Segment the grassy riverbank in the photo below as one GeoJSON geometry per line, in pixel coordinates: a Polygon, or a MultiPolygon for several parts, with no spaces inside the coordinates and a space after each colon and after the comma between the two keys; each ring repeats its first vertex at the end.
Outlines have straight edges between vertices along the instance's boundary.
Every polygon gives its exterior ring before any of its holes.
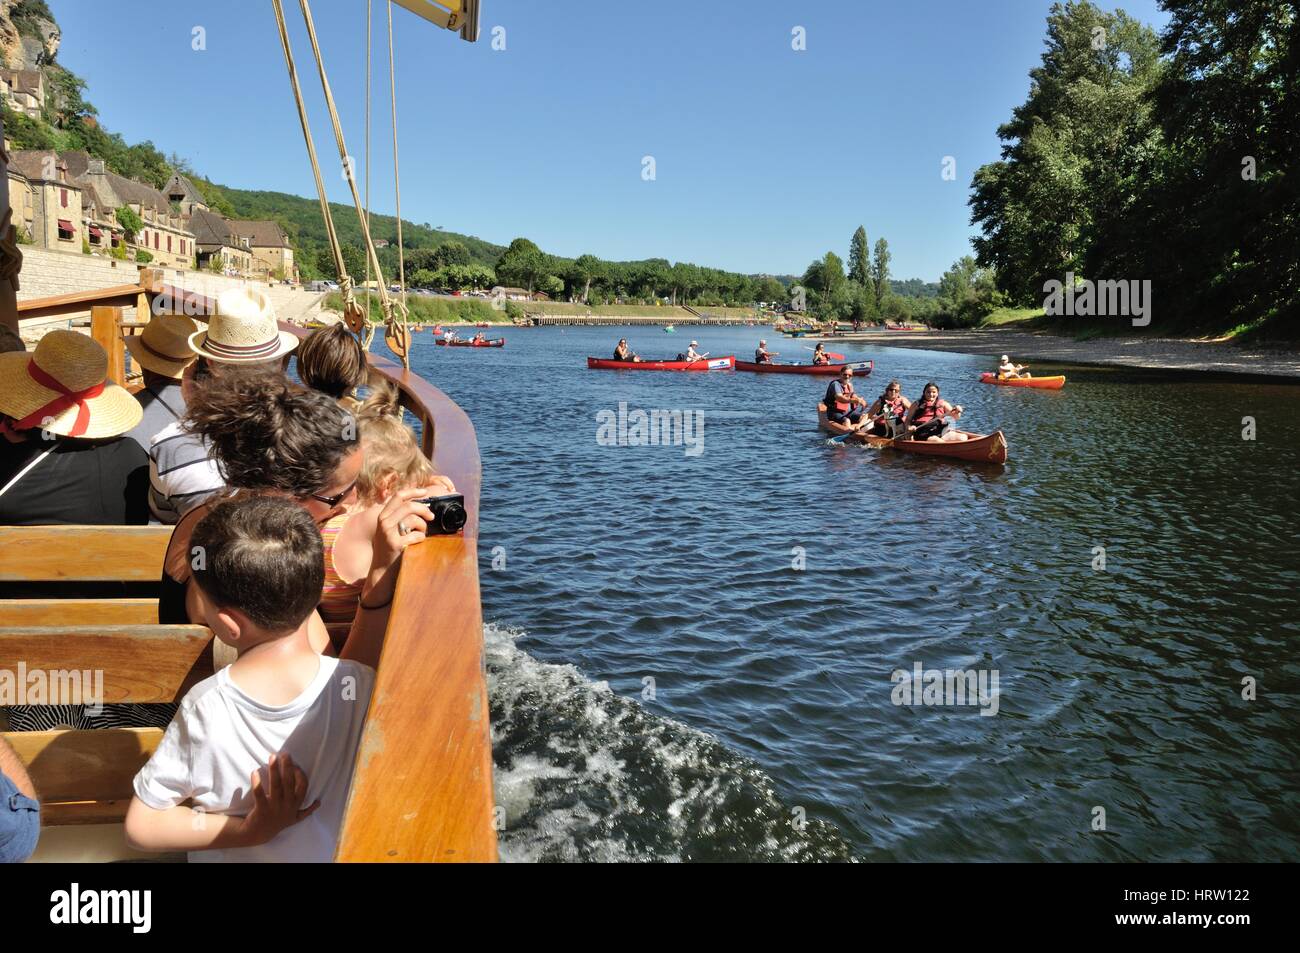
{"type": "MultiPolygon", "coordinates": [[[[510,325],[510,320],[504,311],[497,311],[484,299],[472,298],[452,300],[414,295],[408,295],[409,322],[423,324],[472,324],[485,322],[510,325]]],[[[383,318],[378,296],[374,293],[370,297],[369,315],[372,321],[381,322],[383,318]]],[[[334,293],[327,296],[324,303],[326,309],[341,313],[343,306],[341,295],[334,293]]],[[[365,297],[362,292],[356,296],[364,307],[365,297]]]]}
{"type": "MultiPolygon", "coordinates": [[[[590,306],[565,302],[525,302],[520,304],[526,313],[549,316],[634,317],[661,320],[665,323],[693,321],[697,317],[683,307],[663,305],[598,305],[590,306]]],[[[699,306],[694,309],[698,314],[722,318],[726,320],[749,320],[754,318],[755,312],[753,308],[699,306]]]]}

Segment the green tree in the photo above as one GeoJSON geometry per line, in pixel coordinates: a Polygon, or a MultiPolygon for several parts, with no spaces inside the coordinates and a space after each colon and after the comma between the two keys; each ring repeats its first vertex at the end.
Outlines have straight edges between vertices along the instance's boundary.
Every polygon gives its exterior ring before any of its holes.
{"type": "Polygon", "coordinates": [[[1004,143],[1002,160],[981,167],[975,174],[971,199],[972,220],[983,232],[974,241],[979,264],[995,269],[1004,290],[1019,304],[1041,300],[1045,280],[1063,280],[1067,271],[1083,272],[1086,249],[1095,240],[1108,207],[1124,208],[1146,187],[1140,181],[1147,158],[1159,151],[1159,134],[1151,119],[1148,92],[1161,71],[1156,34],[1121,11],[1107,13],[1087,0],[1053,4],[1047,20],[1047,47],[1040,66],[1030,71],[1030,95],[997,132],[1004,143]]]}
{"type": "Polygon", "coordinates": [[[859,226],[852,236],[848,264],[848,278],[863,287],[872,281],[870,261],[870,248],[866,231],[863,226],[859,226]]]}
{"type": "Polygon", "coordinates": [[[890,278],[890,269],[891,255],[888,248],[888,242],[883,238],[879,238],[875,244],[874,257],[871,268],[872,278],[876,300],[882,304],[891,297],[890,278]]]}
{"type": "Polygon", "coordinates": [[[499,278],[504,282],[533,291],[541,280],[549,273],[549,261],[536,244],[525,238],[515,238],[497,263],[496,272],[499,278]]]}

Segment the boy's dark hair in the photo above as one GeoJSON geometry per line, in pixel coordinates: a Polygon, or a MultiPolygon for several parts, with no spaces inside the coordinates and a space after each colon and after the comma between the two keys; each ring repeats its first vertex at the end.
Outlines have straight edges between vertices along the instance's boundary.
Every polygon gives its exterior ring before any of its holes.
{"type": "Polygon", "coordinates": [[[359,340],[341,322],[317,330],[303,340],[297,348],[297,371],[303,384],[336,399],[349,395],[353,390],[366,382],[367,364],[365,352],[359,340]]]}
{"type": "Polygon", "coordinates": [[[260,627],[273,633],[295,630],[319,603],[325,578],[321,536],[315,522],[303,508],[284,498],[262,496],[231,500],[216,504],[194,529],[190,549],[193,574],[198,585],[217,607],[238,609],[260,627]]]}

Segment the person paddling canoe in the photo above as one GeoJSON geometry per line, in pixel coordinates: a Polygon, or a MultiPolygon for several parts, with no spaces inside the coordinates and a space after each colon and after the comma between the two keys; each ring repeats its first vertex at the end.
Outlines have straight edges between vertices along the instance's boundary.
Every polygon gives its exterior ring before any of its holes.
{"type": "Polygon", "coordinates": [[[901,392],[901,386],[898,380],[891,380],[881,395],[867,410],[867,416],[872,419],[869,433],[881,436],[894,436],[896,430],[901,429],[903,421],[912,404],[901,392]]]}
{"type": "Polygon", "coordinates": [[[778,356],[778,352],[769,352],[766,348],[766,340],[760,340],[759,345],[755,352],[755,362],[760,364],[771,363],[773,357],[778,356]]]}
{"type": "Polygon", "coordinates": [[[1033,376],[1027,372],[1025,366],[1012,363],[1008,355],[1001,355],[1001,362],[998,368],[997,374],[999,379],[1016,379],[1022,377],[1028,377],[1033,376]]]}
{"type": "Polygon", "coordinates": [[[830,363],[830,358],[826,351],[822,342],[818,342],[814,350],[812,361],[813,365],[826,365],[830,363]]]}
{"type": "Polygon", "coordinates": [[[943,431],[945,424],[945,417],[959,418],[964,409],[959,405],[952,405],[940,398],[939,389],[935,383],[931,382],[925,385],[921,399],[912,405],[906,417],[908,439],[938,441],[942,440],[955,441],[962,441],[967,439],[965,435],[955,431],[945,435],[943,431]]]}
{"type": "Polygon", "coordinates": [[[864,415],[866,411],[866,400],[855,393],[852,382],[853,374],[852,368],[846,365],[835,379],[831,381],[825,393],[824,402],[827,409],[826,416],[829,422],[846,425],[857,429],[864,425],[864,415]]]}
{"type": "Polygon", "coordinates": [[[631,351],[626,339],[620,339],[614,351],[614,360],[629,362],[640,362],[640,357],[631,351]]]}
{"type": "Polygon", "coordinates": [[[698,341],[692,340],[685,355],[684,360],[692,362],[702,360],[708,355],[699,353],[696,349],[698,346],[698,341]]]}

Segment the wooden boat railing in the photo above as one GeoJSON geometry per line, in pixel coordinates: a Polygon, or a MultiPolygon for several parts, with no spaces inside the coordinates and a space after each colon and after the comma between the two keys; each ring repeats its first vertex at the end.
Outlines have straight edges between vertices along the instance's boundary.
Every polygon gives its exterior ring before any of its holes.
{"type": "MultiPolygon", "coordinates": [[[[475,433],[465,412],[436,387],[387,358],[370,355],[371,369],[398,387],[402,405],[419,420],[423,447],[439,472],[449,476],[464,495],[468,520],[461,534],[433,537],[407,550],[403,561],[336,856],[339,861],[496,861],[497,847],[488,703],[484,670],[477,545],[481,469],[475,433]]],[[[157,626],[156,599],[0,599],[0,658],[27,660],[53,670],[94,668],[104,671],[106,701],[173,701],[213,669],[211,632],[201,626],[157,626]]],[[[43,796],[46,825],[97,824],[120,820],[130,795],[130,780],[162,736],[159,729],[120,729],[108,731],[8,733],[43,796]]],[[[39,580],[158,580],[170,527],[0,527],[0,583],[39,580]]],[[[92,334],[110,352],[110,377],[124,381],[122,306],[133,304],[141,315],[171,311],[204,320],[214,302],[200,294],[170,286],[143,271],[140,284],[19,303],[20,318],[92,312],[92,334]]],[[[300,337],[308,332],[282,324],[300,337]]]]}

